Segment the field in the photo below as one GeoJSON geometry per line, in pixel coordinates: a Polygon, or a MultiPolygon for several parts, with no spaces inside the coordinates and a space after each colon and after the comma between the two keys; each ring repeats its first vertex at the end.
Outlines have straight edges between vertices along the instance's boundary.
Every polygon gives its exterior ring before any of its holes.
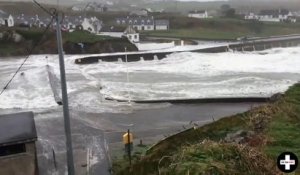
{"type": "MultiPolygon", "coordinates": [[[[199,128],[195,127],[170,137],[160,142],[148,150],[141,156],[136,159],[134,164],[130,167],[121,160],[115,161],[114,170],[117,174],[202,174],[282,174],[276,167],[276,160],[278,155],[286,151],[294,152],[299,158],[300,154],[300,147],[299,149],[300,140],[300,84],[296,84],[289,89],[283,96],[278,96],[276,101],[261,106],[244,113],[222,119],[199,128]]],[[[298,173],[300,172],[298,167],[298,173]]]]}
{"type": "MultiPolygon", "coordinates": [[[[177,38],[196,39],[221,40],[234,40],[239,37],[244,36],[263,36],[282,35],[300,33],[300,23],[293,24],[287,23],[264,23],[252,21],[246,21],[238,19],[217,18],[209,19],[194,19],[181,16],[177,16],[175,17],[170,17],[170,31],[146,31],[142,33],[145,36],[171,37],[177,38]]],[[[162,19],[167,16],[161,16],[162,19]]]]}

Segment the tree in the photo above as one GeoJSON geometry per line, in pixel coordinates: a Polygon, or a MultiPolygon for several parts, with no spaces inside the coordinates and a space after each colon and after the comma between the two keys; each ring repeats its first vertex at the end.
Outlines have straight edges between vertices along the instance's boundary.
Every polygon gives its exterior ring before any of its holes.
{"type": "Polygon", "coordinates": [[[228,11],[231,7],[231,6],[227,4],[223,4],[221,7],[221,11],[224,12],[228,11]]]}
{"type": "Polygon", "coordinates": [[[235,17],[236,10],[233,8],[231,8],[231,6],[227,4],[223,4],[220,8],[221,12],[221,15],[224,17],[232,18],[235,17]]]}
{"type": "Polygon", "coordinates": [[[225,13],[225,17],[231,18],[235,17],[236,10],[233,8],[228,9],[225,13]]]}

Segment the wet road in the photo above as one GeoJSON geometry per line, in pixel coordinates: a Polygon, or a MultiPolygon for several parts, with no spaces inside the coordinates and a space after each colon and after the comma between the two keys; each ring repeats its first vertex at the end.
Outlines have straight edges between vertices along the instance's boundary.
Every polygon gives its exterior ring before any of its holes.
{"type": "MultiPolygon", "coordinates": [[[[131,106],[126,104],[130,112],[122,113],[89,113],[75,109],[71,109],[71,122],[73,149],[76,173],[80,175],[86,174],[88,170],[87,163],[89,159],[90,165],[89,172],[92,174],[99,174],[103,175],[110,174],[109,171],[111,162],[111,158],[116,152],[121,153],[123,146],[121,142],[122,134],[129,129],[133,132],[136,144],[141,139],[146,144],[152,144],[167,136],[181,131],[192,126],[191,124],[203,125],[212,122],[226,116],[246,111],[255,106],[259,105],[259,103],[249,103],[217,104],[178,104],[174,105],[168,104],[160,104],[161,107],[154,107],[151,109],[139,109],[135,108],[135,103],[131,106]],[[87,154],[89,148],[91,154],[87,154]]],[[[65,140],[63,124],[62,111],[61,107],[57,107],[49,110],[35,110],[35,119],[38,136],[37,148],[38,156],[39,171],[41,175],[46,175],[65,174],[67,169],[66,164],[66,157],[65,140]],[[54,160],[53,151],[55,154],[56,163],[54,160]]],[[[1,110],[0,114],[2,113],[17,112],[24,111],[17,109],[11,109],[9,110],[1,110]]]]}

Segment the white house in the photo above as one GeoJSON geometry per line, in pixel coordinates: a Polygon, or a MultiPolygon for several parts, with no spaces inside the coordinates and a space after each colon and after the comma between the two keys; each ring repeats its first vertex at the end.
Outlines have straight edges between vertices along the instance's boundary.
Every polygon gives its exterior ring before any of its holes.
{"type": "Polygon", "coordinates": [[[295,20],[289,20],[291,19],[295,19],[291,17],[293,17],[293,15],[289,10],[283,9],[279,9],[277,10],[262,10],[258,16],[259,20],[259,21],[268,22],[281,22],[286,21],[295,22],[295,20]]]}
{"type": "Polygon", "coordinates": [[[152,17],[128,17],[126,18],[120,18],[116,19],[116,23],[119,25],[126,25],[126,26],[130,25],[137,30],[141,31],[145,30],[146,31],[153,31],[155,29],[155,25],[154,18],[152,17]]]}
{"type": "Polygon", "coordinates": [[[249,13],[248,15],[245,15],[245,20],[258,20],[259,18],[259,16],[253,13],[249,13]]]}
{"type": "Polygon", "coordinates": [[[88,31],[92,33],[97,34],[99,33],[102,27],[102,22],[95,17],[90,17],[92,18],[84,18],[82,24],[81,23],[83,30],[88,31]]]}
{"type": "Polygon", "coordinates": [[[193,18],[203,18],[201,19],[205,18],[209,18],[208,12],[205,10],[197,11],[199,10],[193,10],[195,11],[190,11],[188,15],[188,17],[193,18]]]}
{"type": "Polygon", "coordinates": [[[9,15],[2,11],[0,11],[0,24],[1,26],[12,27],[14,26],[14,19],[12,15],[9,15]]]}
{"type": "Polygon", "coordinates": [[[155,20],[155,30],[169,30],[169,21],[167,20],[155,20]]]}
{"type": "Polygon", "coordinates": [[[133,27],[129,25],[124,32],[123,36],[127,37],[130,42],[135,43],[139,42],[140,40],[139,34],[133,27]]]}
{"type": "Polygon", "coordinates": [[[138,16],[140,17],[133,17],[121,18],[117,18],[116,21],[117,25],[123,25],[127,26],[129,25],[133,26],[134,29],[141,31],[145,31],[162,30],[169,30],[169,20],[155,20],[153,16],[151,17],[144,17],[138,16]]]}

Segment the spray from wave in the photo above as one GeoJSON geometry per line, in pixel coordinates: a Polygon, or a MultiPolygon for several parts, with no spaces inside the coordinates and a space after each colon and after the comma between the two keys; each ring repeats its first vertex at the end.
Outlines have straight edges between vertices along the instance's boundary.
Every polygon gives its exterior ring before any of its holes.
{"type": "MultiPolygon", "coordinates": [[[[299,81],[300,67],[300,51],[298,46],[291,48],[278,48],[265,51],[249,52],[232,52],[211,54],[186,52],[172,54],[162,60],[132,62],[128,63],[118,62],[100,62],[96,64],[84,65],[76,65],[73,60],[79,57],[76,55],[66,56],[66,70],[68,82],[68,89],[71,109],[85,109],[100,112],[124,111],[125,107],[121,107],[115,103],[104,100],[104,97],[111,97],[121,99],[149,99],[199,98],[230,97],[269,96],[275,93],[284,91],[293,84],[299,81]],[[126,79],[127,70],[129,75],[129,83],[126,79]]],[[[1,97],[0,102],[0,108],[48,108],[56,106],[50,86],[45,67],[47,64],[53,67],[57,77],[59,77],[59,72],[58,59],[56,55],[35,55],[30,58],[22,70],[25,74],[25,76],[18,75],[11,85],[1,97]]],[[[19,59],[0,59],[0,85],[4,84],[13,72],[17,66],[19,59]]]]}

